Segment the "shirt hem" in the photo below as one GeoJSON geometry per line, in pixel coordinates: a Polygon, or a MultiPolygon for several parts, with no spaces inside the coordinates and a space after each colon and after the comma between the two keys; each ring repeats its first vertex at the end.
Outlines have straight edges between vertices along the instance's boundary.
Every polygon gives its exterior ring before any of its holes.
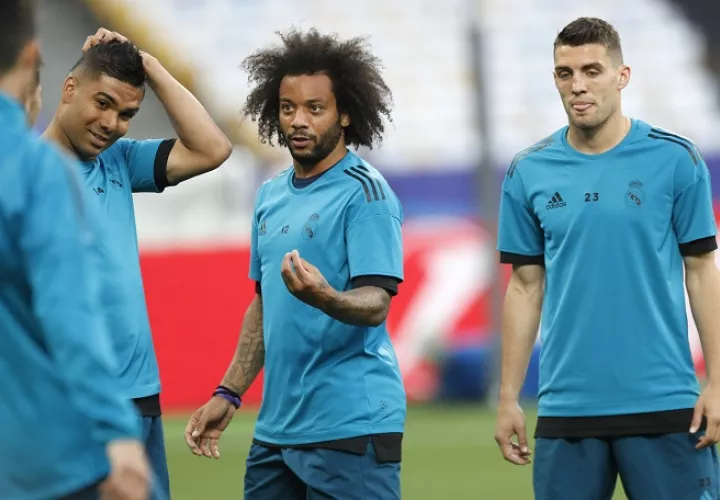
{"type": "Polygon", "coordinates": [[[261,429],[256,428],[253,438],[277,446],[306,444],[346,439],[361,436],[386,433],[404,433],[404,422],[393,422],[395,423],[372,424],[354,428],[337,430],[332,432],[294,434],[290,435],[265,432],[261,429]]]}
{"type": "Polygon", "coordinates": [[[155,395],[160,394],[161,390],[161,383],[156,383],[150,385],[134,387],[124,392],[126,398],[131,400],[155,395]]]}
{"type": "Polygon", "coordinates": [[[617,401],[603,405],[588,405],[580,403],[572,406],[558,405],[543,405],[541,402],[538,406],[538,417],[594,417],[618,415],[624,415],[685,409],[695,407],[699,394],[685,395],[681,397],[666,398],[642,402],[633,401],[632,404],[619,405],[617,401]]]}

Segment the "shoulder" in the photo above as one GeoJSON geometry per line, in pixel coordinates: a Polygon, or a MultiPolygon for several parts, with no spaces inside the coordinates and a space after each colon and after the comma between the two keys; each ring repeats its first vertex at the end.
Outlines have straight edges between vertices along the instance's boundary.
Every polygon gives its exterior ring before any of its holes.
{"type": "Polygon", "coordinates": [[[113,144],[99,155],[99,159],[106,165],[127,166],[127,151],[131,149],[137,141],[127,138],[120,138],[113,144]]]}
{"type": "Polygon", "coordinates": [[[283,170],[262,182],[257,191],[257,196],[258,200],[262,196],[266,196],[270,193],[280,190],[286,190],[288,187],[288,177],[293,173],[293,167],[292,166],[283,170]]]}
{"type": "Polygon", "coordinates": [[[387,180],[380,171],[364,160],[351,153],[349,157],[339,166],[340,170],[336,176],[341,179],[340,188],[347,193],[350,205],[361,206],[364,213],[368,211],[382,213],[390,212],[398,218],[402,218],[402,210],[401,203],[387,180]]]}
{"type": "Polygon", "coordinates": [[[654,150],[666,156],[668,155],[682,162],[690,163],[694,165],[699,165],[702,161],[702,156],[696,144],[690,139],[672,131],[643,122],[639,121],[638,126],[642,141],[654,150]]]}
{"type": "Polygon", "coordinates": [[[338,171],[335,176],[340,179],[340,189],[349,193],[351,199],[362,200],[367,203],[371,203],[377,201],[386,201],[395,202],[397,198],[389,183],[378,169],[349,150],[347,155],[337,167],[338,171]]]}
{"type": "Polygon", "coordinates": [[[526,169],[531,165],[541,163],[545,161],[562,150],[562,142],[561,135],[566,132],[567,127],[564,127],[527,148],[524,149],[515,155],[507,171],[506,176],[511,179],[518,173],[526,169]]]}

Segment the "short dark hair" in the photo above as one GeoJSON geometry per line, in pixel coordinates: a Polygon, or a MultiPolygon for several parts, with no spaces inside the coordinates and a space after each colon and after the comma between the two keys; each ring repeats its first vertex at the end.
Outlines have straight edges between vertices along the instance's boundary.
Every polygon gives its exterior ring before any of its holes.
{"type": "Polygon", "coordinates": [[[34,0],[1,0],[0,5],[0,74],[5,74],[15,65],[21,52],[26,45],[36,37],[36,10],[34,0]]]}
{"type": "Polygon", "coordinates": [[[142,55],[138,48],[130,42],[122,42],[114,40],[98,44],[88,49],[80,58],[71,69],[71,72],[78,68],[94,76],[105,75],[136,87],[142,87],[146,80],[146,73],[144,67],[142,55]]]}
{"type": "Polygon", "coordinates": [[[598,44],[606,47],[610,55],[621,64],[623,60],[621,42],[619,34],[611,24],[604,20],[592,17],[582,17],[573,21],[564,27],[557,36],[554,43],[554,49],[562,45],[574,47],[590,44],[598,44]]]}
{"type": "Polygon", "coordinates": [[[345,140],[348,145],[372,147],[375,142],[381,142],[384,130],[383,117],[391,121],[392,94],[381,75],[380,60],[371,53],[364,38],[341,40],[335,35],[324,35],[313,29],[303,33],[293,29],[285,33],[278,33],[283,44],[259,50],[245,59],[241,65],[249,74],[248,81],[257,84],[247,97],[244,113],[258,123],[261,142],[272,144],[273,135],[277,135],[279,145],[287,146],[279,120],[279,90],[282,79],[286,76],[325,74],[331,79],[339,113],[348,114],[351,124],[345,128],[345,140]]]}

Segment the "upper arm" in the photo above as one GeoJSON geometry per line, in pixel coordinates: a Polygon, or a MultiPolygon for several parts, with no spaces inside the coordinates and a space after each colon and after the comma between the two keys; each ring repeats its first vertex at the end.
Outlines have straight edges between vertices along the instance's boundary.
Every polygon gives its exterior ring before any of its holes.
{"type": "Polygon", "coordinates": [[[376,200],[372,197],[369,199],[359,192],[354,196],[348,209],[348,221],[345,234],[351,280],[363,276],[379,276],[392,278],[401,283],[404,277],[403,271],[402,209],[399,202],[387,184],[384,188],[385,197],[376,200]]]}
{"type": "Polygon", "coordinates": [[[683,257],[686,274],[686,280],[692,279],[693,275],[706,274],[710,271],[717,270],[716,257],[714,251],[710,251],[703,253],[694,255],[690,254],[683,257]]]}
{"type": "Polygon", "coordinates": [[[542,264],[544,260],[544,235],[538,219],[531,207],[520,175],[516,168],[511,168],[505,177],[502,186],[499,211],[498,228],[498,243],[497,247],[501,255],[501,262],[515,264],[542,264]]]}
{"type": "Polygon", "coordinates": [[[161,192],[169,185],[167,176],[168,160],[172,151],[177,143],[177,139],[156,139],[138,140],[123,138],[117,142],[126,165],[130,179],[133,192],[161,192]]]}
{"type": "Polygon", "coordinates": [[[544,286],[545,270],[543,266],[535,264],[531,264],[529,265],[513,265],[511,279],[516,285],[524,288],[531,289],[544,286]]]}
{"type": "Polygon", "coordinates": [[[181,140],[176,141],[170,153],[167,164],[167,177],[169,185],[176,185],[195,176],[208,172],[220,166],[230,155],[232,151],[230,143],[226,138],[222,144],[215,148],[220,150],[214,151],[210,154],[200,151],[193,151],[183,144],[181,140]]]}
{"type": "Polygon", "coordinates": [[[717,248],[716,237],[716,224],[713,207],[710,175],[708,169],[699,152],[693,157],[683,152],[678,161],[674,174],[674,200],[672,218],[673,227],[682,255],[696,255],[711,252],[717,248]]]}

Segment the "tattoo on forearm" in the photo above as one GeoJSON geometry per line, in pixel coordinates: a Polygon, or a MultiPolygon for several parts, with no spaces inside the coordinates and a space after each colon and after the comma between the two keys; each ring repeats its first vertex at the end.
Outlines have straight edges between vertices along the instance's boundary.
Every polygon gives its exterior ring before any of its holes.
{"type": "Polygon", "coordinates": [[[264,364],[265,352],[263,333],[263,320],[262,299],[257,295],[245,314],[240,336],[234,357],[223,379],[222,384],[241,395],[245,393],[259,373],[264,364]]]}
{"type": "Polygon", "coordinates": [[[343,292],[335,291],[331,296],[320,308],[330,316],[345,323],[361,326],[376,326],[383,322],[387,315],[391,299],[389,293],[383,288],[367,286],[343,292]]]}

